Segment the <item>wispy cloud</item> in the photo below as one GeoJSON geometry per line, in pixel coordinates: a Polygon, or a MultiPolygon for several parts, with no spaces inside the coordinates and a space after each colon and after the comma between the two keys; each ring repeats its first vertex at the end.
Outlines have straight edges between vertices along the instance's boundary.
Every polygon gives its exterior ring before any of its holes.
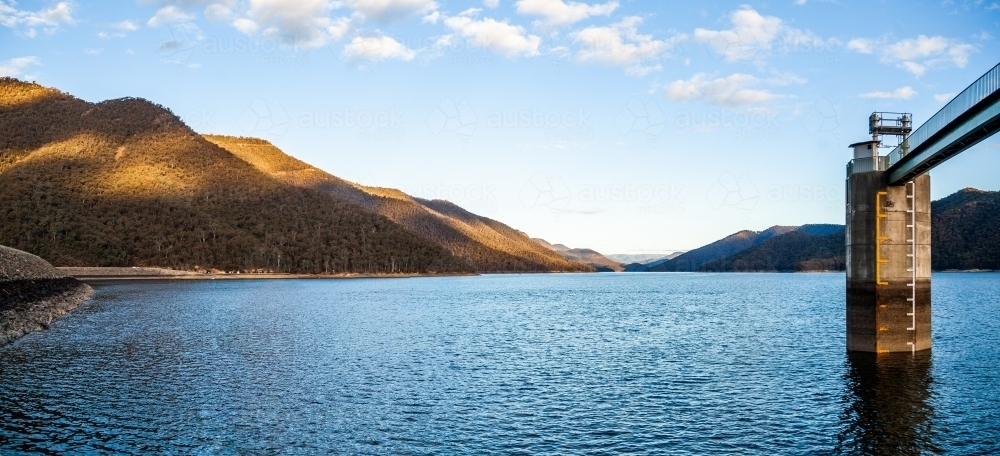
{"type": "Polygon", "coordinates": [[[909,99],[918,94],[911,86],[905,86],[896,89],[890,92],[884,91],[876,91],[864,93],[858,96],[862,98],[875,99],[909,99]]]}
{"type": "Polygon", "coordinates": [[[932,36],[920,35],[916,38],[893,41],[885,39],[877,39],[859,38],[850,40],[847,44],[847,49],[863,54],[877,55],[882,63],[891,64],[903,69],[920,78],[928,69],[952,65],[959,68],[964,68],[968,62],[969,55],[976,51],[976,47],[958,40],[946,38],[942,36],[932,36]]]}
{"type": "Polygon", "coordinates": [[[638,27],[642,22],[642,17],[630,16],[618,23],[607,26],[586,28],[574,34],[574,41],[580,46],[576,56],[579,62],[596,62],[606,65],[618,66],[624,68],[628,74],[642,76],[654,71],[662,70],[659,61],[679,43],[687,39],[685,34],[677,34],[662,40],[655,39],[650,35],[646,35],[638,33],[638,27]]]}
{"type": "Polygon", "coordinates": [[[41,63],[39,58],[34,56],[23,56],[25,57],[20,57],[9,59],[0,63],[0,77],[22,77],[24,74],[24,70],[31,66],[40,65],[41,63]]]}
{"type": "Polygon", "coordinates": [[[349,42],[343,50],[343,54],[346,58],[357,61],[363,64],[372,63],[383,60],[392,59],[407,61],[413,60],[417,52],[409,48],[390,37],[383,35],[363,37],[356,37],[349,42]]]}
{"type": "Polygon", "coordinates": [[[471,48],[488,49],[508,57],[525,56],[529,57],[538,55],[541,38],[527,32],[523,27],[490,18],[478,19],[480,9],[473,8],[465,11],[456,16],[445,19],[444,24],[455,33],[465,39],[471,48]]]}
{"type": "Polygon", "coordinates": [[[0,25],[17,30],[28,37],[36,37],[38,28],[47,33],[54,33],[62,24],[72,24],[76,21],[72,18],[73,8],[71,2],[60,2],[51,7],[35,11],[21,10],[17,8],[17,2],[0,0],[0,25]]]}
{"type": "Polygon", "coordinates": [[[686,80],[677,80],[667,85],[664,94],[668,99],[685,102],[701,101],[724,106],[733,107],[764,103],[782,96],[771,92],[767,87],[806,83],[804,79],[794,75],[788,74],[773,78],[760,78],[749,74],[737,73],[722,77],[714,78],[703,73],[699,73],[686,80]]]}
{"type": "Polygon", "coordinates": [[[619,2],[614,0],[601,4],[589,4],[580,2],[560,0],[519,0],[515,3],[518,14],[541,17],[541,24],[553,26],[562,26],[572,24],[594,16],[608,16],[619,7],[619,2]]]}
{"type": "Polygon", "coordinates": [[[945,102],[949,101],[955,97],[955,93],[945,93],[943,94],[936,94],[934,95],[934,99],[939,102],[945,102]]]}
{"type": "Polygon", "coordinates": [[[798,29],[787,25],[780,18],[773,16],[764,16],[749,6],[745,6],[732,12],[729,17],[732,28],[720,30],[696,28],[693,36],[695,41],[705,44],[728,62],[759,62],[770,53],[780,51],[788,53],[803,50],[814,51],[818,49],[832,48],[840,45],[840,41],[835,39],[825,39],[811,31],[798,29]]]}

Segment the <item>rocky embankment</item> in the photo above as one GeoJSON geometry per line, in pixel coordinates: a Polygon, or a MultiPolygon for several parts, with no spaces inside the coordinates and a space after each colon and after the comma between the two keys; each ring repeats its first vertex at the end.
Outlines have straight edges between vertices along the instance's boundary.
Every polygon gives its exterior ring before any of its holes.
{"type": "Polygon", "coordinates": [[[0,345],[6,344],[31,332],[45,329],[54,321],[90,298],[92,290],[89,286],[62,273],[44,260],[34,255],[0,245],[0,345]]]}

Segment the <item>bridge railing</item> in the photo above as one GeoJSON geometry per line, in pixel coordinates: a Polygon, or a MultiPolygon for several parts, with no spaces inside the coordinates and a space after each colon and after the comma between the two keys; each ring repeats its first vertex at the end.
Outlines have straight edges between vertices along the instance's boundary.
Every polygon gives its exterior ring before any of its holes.
{"type": "Polygon", "coordinates": [[[880,156],[876,158],[874,157],[859,158],[850,160],[847,165],[847,176],[856,173],[874,171],[884,171],[889,167],[888,156],[880,156]]]}
{"type": "Polygon", "coordinates": [[[915,149],[930,138],[977,104],[1000,89],[1000,64],[998,64],[962,92],[929,119],[909,136],[907,141],[893,149],[888,155],[888,167],[900,161],[905,154],[915,149]]]}

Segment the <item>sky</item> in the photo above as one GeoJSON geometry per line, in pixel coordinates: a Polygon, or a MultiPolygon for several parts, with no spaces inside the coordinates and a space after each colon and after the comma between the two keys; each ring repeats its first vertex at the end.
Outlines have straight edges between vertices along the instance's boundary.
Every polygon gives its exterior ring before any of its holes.
{"type": "MultiPolygon", "coordinates": [[[[35,81],[92,102],[123,97],[142,97],[169,108],[197,132],[266,138],[289,154],[340,177],[367,185],[398,188],[418,197],[447,200],[550,242],[614,253],[657,253],[692,249],[744,229],[812,223],[844,223],[845,166],[851,155],[848,144],[868,139],[867,118],[872,111],[911,112],[918,126],[1000,60],[1000,3],[990,0],[929,2],[784,0],[752,3],[726,2],[515,0],[260,0],[0,1],[0,75],[35,81]]],[[[1000,191],[999,136],[984,142],[932,170],[932,198],[939,199],[965,187],[1000,191]]]]}

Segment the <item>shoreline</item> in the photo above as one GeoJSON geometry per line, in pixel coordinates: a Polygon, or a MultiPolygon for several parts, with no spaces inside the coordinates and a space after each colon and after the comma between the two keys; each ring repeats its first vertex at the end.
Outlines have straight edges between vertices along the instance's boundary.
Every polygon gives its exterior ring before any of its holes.
{"type": "Polygon", "coordinates": [[[45,330],[55,321],[89,300],[94,290],[88,285],[72,277],[61,278],[25,279],[0,282],[0,320],[0,346],[11,343],[30,333],[45,330]]]}
{"type": "MultiPolygon", "coordinates": [[[[130,267],[57,267],[61,273],[83,282],[125,281],[174,280],[261,280],[284,279],[343,279],[394,278],[449,277],[469,277],[508,274],[562,274],[566,272],[558,271],[455,273],[400,273],[396,274],[380,273],[301,274],[285,273],[220,273],[185,271],[162,268],[130,267]]],[[[733,271],[720,272],[716,271],[706,272],[699,271],[681,272],[660,272],[667,274],[688,274],[692,273],[711,274],[758,274],[763,273],[786,274],[843,273],[846,271],[831,270],[815,271],[733,271]]],[[[975,270],[950,270],[932,271],[936,273],[983,272],[996,272],[998,271],[977,269],[975,270]]]]}
{"type": "Polygon", "coordinates": [[[367,278],[403,278],[428,277],[478,276],[478,273],[404,273],[397,274],[377,273],[305,274],[279,273],[218,273],[183,271],[161,268],[127,267],[57,267],[59,271],[78,280],[89,282],[132,280],[241,280],[264,279],[344,279],[367,278]]]}

